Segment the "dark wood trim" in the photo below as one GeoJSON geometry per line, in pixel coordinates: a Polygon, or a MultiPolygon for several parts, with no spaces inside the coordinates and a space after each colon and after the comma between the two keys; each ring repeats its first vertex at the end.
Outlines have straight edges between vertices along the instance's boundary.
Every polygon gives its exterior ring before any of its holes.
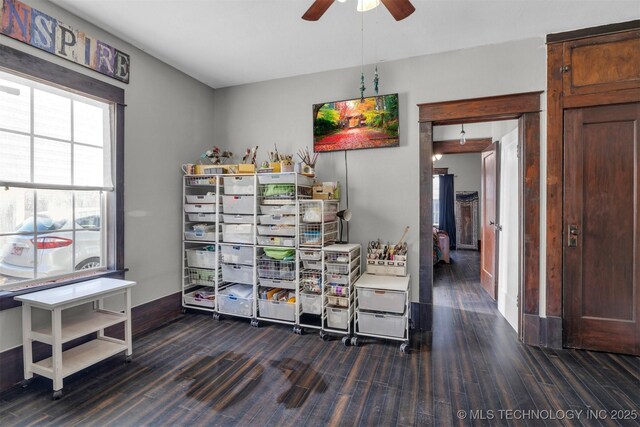
{"type": "Polygon", "coordinates": [[[433,175],[444,175],[448,174],[448,168],[433,168],[433,175]]]}
{"type": "MultiPolygon", "coordinates": [[[[133,308],[132,313],[132,326],[134,337],[155,329],[180,317],[181,313],[181,293],[178,292],[133,308]]],[[[5,391],[21,382],[23,378],[23,358],[22,345],[0,353],[0,392],[5,391]]],[[[35,361],[41,360],[51,356],[51,347],[41,343],[34,342],[33,351],[35,361]]],[[[64,349],[73,347],[88,341],[96,335],[92,334],[65,344],[64,349]]],[[[107,335],[123,337],[123,328],[118,326],[107,329],[107,335]]]]}
{"type": "Polygon", "coordinates": [[[432,122],[433,126],[463,123],[468,123],[474,120],[479,121],[491,121],[517,118],[524,113],[540,111],[540,95],[542,91],[478,98],[431,103],[417,104],[420,110],[419,117],[420,122],[432,122]]]}
{"type": "Polygon", "coordinates": [[[524,294],[521,302],[524,314],[539,314],[539,292],[540,282],[539,278],[540,258],[539,254],[540,238],[540,119],[539,113],[525,113],[519,120],[522,138],[520,142],[523,168],[523,208],[521,213],[524,237],[523,260],[523,284],[524,294]]]}
{"type": "Polygon", "coordinates": [[[594,106],[600,106],[625,103],[637,102],[640,98],[640,88],[635,88],[633,89],[629,89],[604,93],[600,93],[584,94],[564,96],[562,99],[562,104],[564,109],[573,108],[578,108],[594,106]]]}
{"type": "Polygon", "coordinates": [[[536,314],[528,314],[524,313],[522,317],[523,321],[523,332],[522,330],[523,341],[525,344],[537,346],[542,344],[540,338],[540,317],[536,314]]]}
{"type": "MultiPolygon", "coordinates": [[[[539,285],[540,181],[540,92],[528,92],[528,93],[424,104],[419,104],[420,130],[420,161],[421,167],[420,190],[420,206],[421,210],[420,225],[420,303],[432,303],[432,263],[431,259],[432,229],[431,212],[427,216],[423,209],[431,208],[431,175],[425,176],[426,164],[431,163],[432,129],[434,125],[455,121],[466,122],[469,118],[475,121],[493,121],[497,115],[510,115],[519,118],[520,134],[520,150],[522,154],[522,189],[523,199],[522,206],[523,214],[522,257],[523,268],[519,310],[521,315],[538,318],[539,306],[539,285]],[[429,258],[425,255],[429,249],[429,258]],[[426,273],[431,271],[431,277],[426,273]]],[[[533,328],[531,321],[523,318],[521,322],[525,342],[538,344],[539,340],[539,329],[537,320],[533,328]]]]}
{"type": "MultiPolygon", "coordinates": [[[[433,175],[432,147],[433,127],[430,122],[424,122],[419,124],[420,132],[420,160],[420,225],[420,256],[419,279],[419,288],[418,301],[422,304],[431,304],[433,300],[433,252],[432,254],[433,243],[432,228],[433,224],[432,211],[433,195],[432,191],[433,175]]],[[[429,325],[430,331],[431,319],[430,314],[426,314],[421,311],[420,317],[429,315],[429,320],[418,324],[429,325]]],[[[421,325],[420,329],[425,329],[421,325]]]]}
{"type": "Polygon", "coordinates": [[[66,67],[61,66],[19,50],[0,44],[0,65],[5,68],[55,84],[105,100],[121,104],[124,104],[125,94],[124,89],[112,85],[88,76],[78,72],[73,71],[66,67]]]}
{"type": "Polygon", "coordinates": [[[557,33],[548,34],[546,37],[546,43],[554,43],[589,37],[612,33],[638,29],[640,29],[640,20],[633,20],[625,22],[609,24],[581,29],[557,33]]]}
{"type": "Polygon", "coordinates": [[[562,330],[562,317],[556,316],[549,316],[540,319],[544,321],[541,324],[541,333],[544,329],[544,342],[540,344],[551,348],[557,349],[561,349],[563,345],[562,330]]]}
{"type": "Polygon", "coordinates": [[[546,316],[562,316],[562,252],[563,230],[563,142],[562,77],[561,66],[563,62],[563,51],[562,44],[550,44],[547,49],[547,159],[546,228],[547,241],[546,246],[546,316]]]}
{"type": "Polygon", "coordinates": [[[432,331],[433,313],[433,307],[431,303],[426,303],[412,302],[410,307],[411,311],[411,319],[412,327],[414,330],[427,331],[432,331]]]}
{"type": "Polygon", "coordinates": [[[459,139],[453,140],[433,141],[433,150],[434,154],[447,154],[470,153],[479,153],[492,144],[492,138],[475,138],[473,139],[467,139],[465,145],[461,145],[459,139]]]}

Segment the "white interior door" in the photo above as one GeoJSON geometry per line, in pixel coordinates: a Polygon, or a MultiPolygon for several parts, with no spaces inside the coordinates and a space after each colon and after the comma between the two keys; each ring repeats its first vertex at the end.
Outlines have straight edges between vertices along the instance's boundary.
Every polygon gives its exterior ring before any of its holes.
{"type": "Polygon", "coordinates": [[[501,164],[499,182],[500,182],[499,219],[502,229],[499,234],[498,297],[497,302],[499,310],[513,328],[518,332],[518,311],[519,239],[519,218],[518,203],[519,199],[518,172],[518,156],[517,152],[518,138],[518,129],[516,128],[501,139],[501,164]]]}

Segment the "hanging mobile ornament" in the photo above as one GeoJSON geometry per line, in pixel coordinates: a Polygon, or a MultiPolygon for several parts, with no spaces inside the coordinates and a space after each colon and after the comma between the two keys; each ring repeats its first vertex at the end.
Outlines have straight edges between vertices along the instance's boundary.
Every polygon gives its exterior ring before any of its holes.
{"type": "Polygon", "coordinates": [[[375,70],[373,82],[374,84],[374,90],[376,95],[378,95],[378,90],[379,78],[378,73],[377,66],[376,64],[375,70]]]}
{"type": "Polygon", "coordinates": [[[364,82],[364,75],[365,74],[361,73],[361,84],[360,88],[361,96],[361,102],[364,102],[364,92],[366,88],[365,89],[364,82]]]}

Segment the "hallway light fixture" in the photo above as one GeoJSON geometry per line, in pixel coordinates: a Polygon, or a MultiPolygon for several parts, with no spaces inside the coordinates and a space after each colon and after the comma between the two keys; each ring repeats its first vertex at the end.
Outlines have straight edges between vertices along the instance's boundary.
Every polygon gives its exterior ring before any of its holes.
{"type": "Polygon", "coordinates": [[[466,134],[464,130],[464,124],[462,124],[462,129],[460,133],[460,145],[465,145],[466,141],[466,134]]]}
{"type": "Polygon", "coordinates": [[[442,154],[434,154],[432,158],[434,162],[435,161],[440,160],[442,158],[442,154]]]}

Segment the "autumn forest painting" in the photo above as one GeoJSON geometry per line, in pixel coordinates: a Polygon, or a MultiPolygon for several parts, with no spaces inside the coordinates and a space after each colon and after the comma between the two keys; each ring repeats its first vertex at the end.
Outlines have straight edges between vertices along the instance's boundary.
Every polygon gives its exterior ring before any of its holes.
{"type": "Polygon", "coordinates": [[[317,104],[313,105],[314,125],[314,151],[318,152],[399,146],[398,123],[398,94],[379,96],[367,97],[362,101],[358,99],[317,104]]]}

